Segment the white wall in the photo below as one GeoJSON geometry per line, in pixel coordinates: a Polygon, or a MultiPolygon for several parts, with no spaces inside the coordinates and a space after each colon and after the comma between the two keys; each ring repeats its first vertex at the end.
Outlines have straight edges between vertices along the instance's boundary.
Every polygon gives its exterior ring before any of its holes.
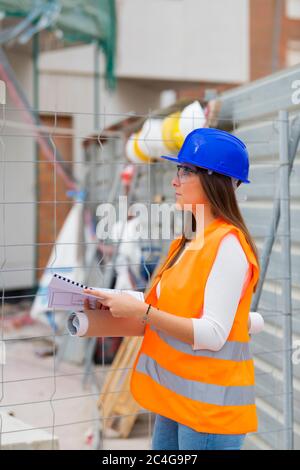
{"type": "MultiPolygon", "coordinates": [[[[58,51],[54,51],[42,54],[40,58],[40,109],[47,112],[53,112],[72,113],[73,119],[75,136],[74,141],[74,161],[82,161],[83,156],[82,149],[82,140],[90,134],[95,132],[94,123],[94,79],[93,75],[94,57],[94,51],[93,46],[82,46],[58,51]]],[[[99,96],[100,130],[123,119],[131,112],[145,113],[159,106],[159,93],[148,85],[134,81],[119,79],[115,92],[111,92],[106,89],[103,75],[104,71],[104,62],[101,54],[100,66],[101,74],[99,96]]],[[[81,170],[80,165],[74,165],[80,178],[81,170]]]]}
{"type": "MultiPolygon", "coordinates": [[[[5,289],[31,287],[34,283],[34,254],[35,232],[36,228],[35,223],[35,175],[36,167],[34,163],[35,155],[33,134],[20,128],[12,128],[7,121],[15,121],[23,125],[24,121],[23,115],[12,101],[7,90],[7,101],[5,113],[6,124],[4,128],[2,137],[4,145],[1,149],[1,158],[7,163],[0,165],[0,185],[1,189],[0,202],[2,199],[3,183],[5,187],[5,204],[0,206],[0,245],[6,244],[6,249],[0,247],[0,265],[6,260],[2,270],[13,270],[5,273],[0,279],[0,287],[4,283],[5,289]],[[5,241],[3,235],[3,226],[4,230],[5,241]]],[[[28,98],[32,101],[32,63],[31,58],[23,54],[9,52],[8,58],[28,98]]]]}
{"type": "Polygon", "coordinates": [[[122,77],[141,77],[162,78],[172,80],[189,80],[227,82],[243,82],[248,80],[249,74],[249,24],[248,0],[117,0],[118,22],[118,37],[117,76],[122,77]]]}
{"type": "MultiPolygon", "coordinates": [[[[190,81],[243,82],[249,79],[249,0],[116,0],[117,10],[117,40],[116,73],[118,78],[131,78],[168,80],[172,82],[181,81],[190,81]]],[[[76,70],[84,74],[92,74],[93,60],[93,47],[83,46],[43,54],[41,65],[44,70],[55,70],[70,73],[76,70]]]]}

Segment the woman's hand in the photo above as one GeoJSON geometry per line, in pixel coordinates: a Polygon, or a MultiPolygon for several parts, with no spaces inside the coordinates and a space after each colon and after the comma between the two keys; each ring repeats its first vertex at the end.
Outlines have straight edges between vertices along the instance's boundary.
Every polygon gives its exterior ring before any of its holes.
{"type": "MultiPolygon", "coordinates": [[[[131,317],[141,318],[145,314],[147,310],[148,304],[135,298],[127,293],[116,294],[112,294],[97,290],[84,289],[84,293],[87,294],[93,295],[100,298],[96,302],[96,308],[103,309],[103,306],[108,308],[112,316],[120,318],[133,318],[131,317]]],[[[88,302],[85,301],[85,308],[88,308],[88,302]]]]}

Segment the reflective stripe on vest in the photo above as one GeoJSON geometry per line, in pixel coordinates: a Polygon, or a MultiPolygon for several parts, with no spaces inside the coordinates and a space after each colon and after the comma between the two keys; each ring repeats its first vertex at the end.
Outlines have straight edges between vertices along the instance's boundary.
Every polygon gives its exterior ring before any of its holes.
{"type": "Polygon", "coordinates": [[[222,386],[191,380],[178,376],[162,367],[154,360],[145,354],[141,354],[137,363],[136,370],[151,377],[154,381],[166,388],[184,397],[197,401],[215,405],[232,406],[255,404],[255,386],[222,386]]]}
{"type": "Polygon", "coordinates": [[[151,325],[149,325],[151,330],[155,332],[160,338],[170,346],[177,350],[177,351],[199,357],[209,357],[219,359],[229,360],[234,361],[240,361],[249,360],[253,357],[250,350],[249,343],[250,342],[227,341],[222,348],[218,351],[214,351],[205,349],[201,350],[193,350],[190,345],[175,338],[170,336],[151,325]]]}

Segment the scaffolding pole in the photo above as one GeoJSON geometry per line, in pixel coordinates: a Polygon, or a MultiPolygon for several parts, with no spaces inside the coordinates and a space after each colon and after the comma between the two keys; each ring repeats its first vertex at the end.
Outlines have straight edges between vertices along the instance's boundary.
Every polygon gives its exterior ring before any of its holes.
{"type": "Polygon", "coordinates": [[[279,148],[280,170],[279,180],[280,188],[281,243],[281,254],[283,275],[282,282],[282,301],[283,325],[284,357],[283,355],[284,399],[283,407],[284,415],[284,446],[286,450],[292,450],[294,447],[293,424],[293,375],[292,352],[292,308],[291,285],[291,244],[290,221],[290,173],[289,169],[290,165],[289,156],[289,129],[288,112],[284,110],[280,110],[278,115],[279,119],[279,148]]]}

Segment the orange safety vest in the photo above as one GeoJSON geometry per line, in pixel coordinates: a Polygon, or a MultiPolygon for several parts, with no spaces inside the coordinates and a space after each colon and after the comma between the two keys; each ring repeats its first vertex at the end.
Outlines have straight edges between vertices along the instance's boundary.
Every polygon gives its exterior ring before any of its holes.
{"type": "Polygon", "coordinates": [[[176,253],[181,237],[172,241],[167,258],[156,275],[144,301],[162,310],[175,315],[188,318],[199,318],[203,313],[203,305],[205,286],[221,241],[229,232],[234,233],[238,238],[252,269],[252,273],[238,305],[232,328],[225,344],[218,352],[205,349],[193,350],[191,345],[181,341],[146,323],[144,338],[134,363],[130,383],[130,387],[134,398],[142,407],[183,424],[199,432],[227,434],[237,434],[257,431],[257,418],[254,389],[255,383],[254,363],[249,346],[248,319],[254,287],[258,280],[259,270],[254,253],[241,230],[218,217],[205,228],[202,247],[193,250],[193,245],[199,247],[199,235],[193,240],[177,262],[168,268],[163,268],[176,253]],[[161,287],[159,300],[156,295],[156,285],[161,280],[161,287]]]}

